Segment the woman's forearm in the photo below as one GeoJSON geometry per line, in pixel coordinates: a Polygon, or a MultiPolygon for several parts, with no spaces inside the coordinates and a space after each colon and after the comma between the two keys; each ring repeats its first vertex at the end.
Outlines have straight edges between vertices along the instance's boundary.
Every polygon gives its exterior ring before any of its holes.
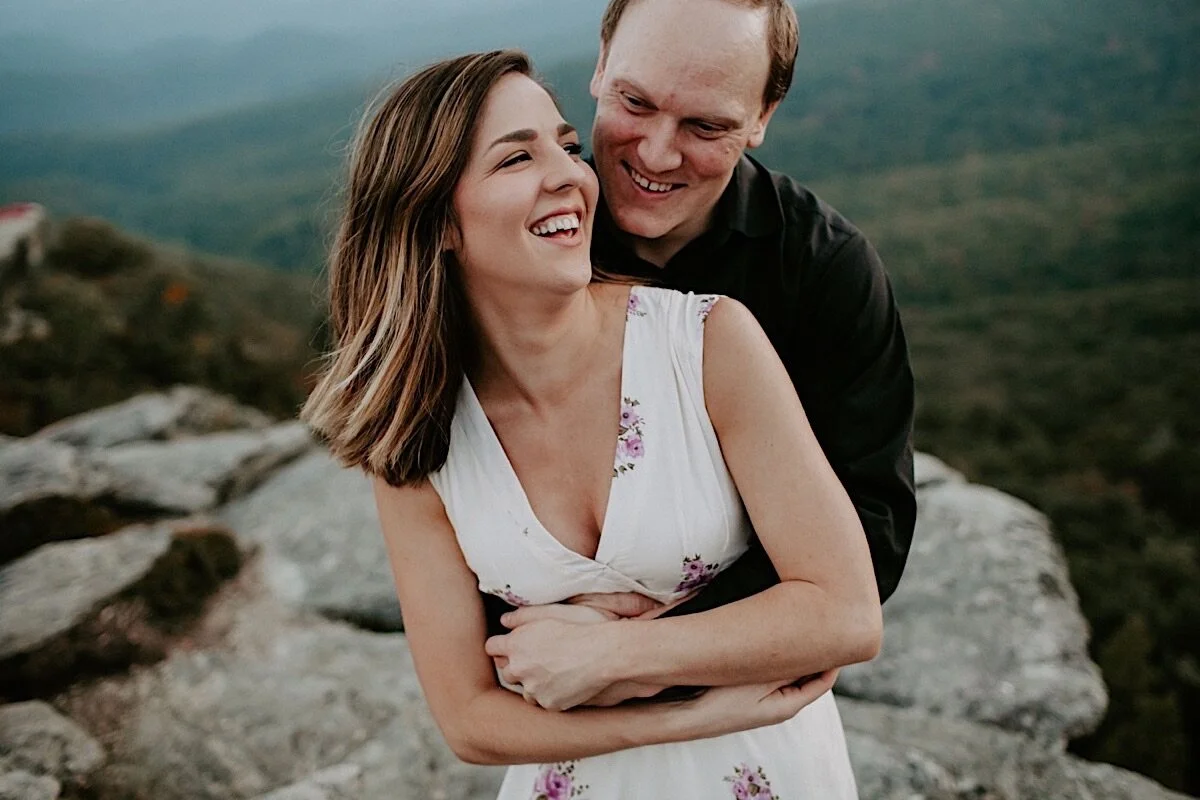
{"type": "Polygon", "coordinates": [[[661,704],[614,708],[581,708],[568,711],[550,711],[531,704],[509,690],[498,687],[478,695],[462,712],[454,729],[443,730],[448,742],[458,757],[470,763],[492,765],[554,762],[588,757],[646,745],[688,740],[704,734],[693,723],[692,716],[683,704],[661,704]]]}
{"type": "Polygon", "coordinates": [[[610,640],[601,651],[608,653],[602,668],[609,682],[629,681],[663,686],[684,685],[722,686],[796,678],[874,658],[881,644],[882,616],[877,602],[852,604],[830,597],[822,588],[802,581],[786,581],[753,596],[709,611],[688,616],[605,623],[610,640]]]}

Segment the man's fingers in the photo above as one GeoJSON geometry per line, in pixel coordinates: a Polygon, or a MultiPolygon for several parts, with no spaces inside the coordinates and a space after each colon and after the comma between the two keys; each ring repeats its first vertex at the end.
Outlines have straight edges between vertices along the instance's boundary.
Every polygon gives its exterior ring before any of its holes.
{"type": "Polygon", "coordinates": [[[506,627],[512,629],[540,620],[554,620],[571,623],[591,623],[606,621],[609,617],[603,612],[587,606],[575,606],[563,604],[549,604],[537,606],[526,606],[502,615],[500,621],[506,627]]]}
{"type": "Polygon", "coordinates": [[[485,642],[485,653],[493,658],[502,656],[507,657],[508,653],[508,645],[507,636],[491,636],[485,642]]]}
{"type": "Polygon", "coordinates": [[[649,611],[661,608],[663,604],[647,596],[633,592],[620,592],[618,593],[588,593],[575,596],[566,600],[569,604],[585,606],[622,617],[636,617],[649,611]]]}

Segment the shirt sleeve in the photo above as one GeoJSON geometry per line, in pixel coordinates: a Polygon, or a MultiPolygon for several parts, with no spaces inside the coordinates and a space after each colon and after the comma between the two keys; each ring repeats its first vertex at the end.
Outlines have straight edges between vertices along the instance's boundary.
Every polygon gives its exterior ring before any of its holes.
{"type": "Polygon", "coordinates": [[[912,438],[914,411],[914,386],[907,345],[892,287],[877,252],[859,232],[853,232],[832,248],[826,258],[818,258],[786,353],[781,353],[799,391],[817,438],[859,514],[871,550],[881,601],[895,592],[909,552],[916,520],[912,438]]]}

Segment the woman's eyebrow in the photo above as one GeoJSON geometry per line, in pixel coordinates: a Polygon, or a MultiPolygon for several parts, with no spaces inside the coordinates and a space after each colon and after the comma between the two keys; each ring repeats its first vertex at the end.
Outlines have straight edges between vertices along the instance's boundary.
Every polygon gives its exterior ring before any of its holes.
{"type": "MultiPolygon", "coordinates": [[[[535,141],[538,135],[536,131],[532,129],[526,128],[512,131],[499,137],[488,146],[489,150],[498,145],[506,143],[535,141]]],[[[558,126],[557,133],[559,137],[569,134],[577,132],[576,128],[570,124],[564,122],[558,126]]]]}

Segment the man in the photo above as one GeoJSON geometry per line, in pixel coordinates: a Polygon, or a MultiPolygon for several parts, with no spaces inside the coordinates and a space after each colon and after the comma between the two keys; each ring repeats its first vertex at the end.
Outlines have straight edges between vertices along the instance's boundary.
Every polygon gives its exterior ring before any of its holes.
{"type": "MultiPolygon", "coordinates": [[[[916,521],[911,448],[913,385],[904,336],[888,279],[874,249],[852,225],[792,179],[765,169],[743,152],[761,144],[774,111],[790,86],[798,39],[795,12],[786,0],[610,0],[602,22],[600,55],[590,89],[598,104],[591,139],[603,196],[593,238],[593,260],[599,267],[686,291],[724,294],[740,300],[755,314],[787,367],[816,435],[857,510],[869,543],[882,601],[892,594],[900,578],[916,521]]],[[[699,612],[758,593],[780,580],[759,543],[690,600],[665,612],[667,616],[699,612]]],[[[488,598],[489,630],[502,634],[497,615],[510,609],[488,598]]],[[[531,608],[506,621],[515,625],[536,619],[540,610],[531,608]]]]}

